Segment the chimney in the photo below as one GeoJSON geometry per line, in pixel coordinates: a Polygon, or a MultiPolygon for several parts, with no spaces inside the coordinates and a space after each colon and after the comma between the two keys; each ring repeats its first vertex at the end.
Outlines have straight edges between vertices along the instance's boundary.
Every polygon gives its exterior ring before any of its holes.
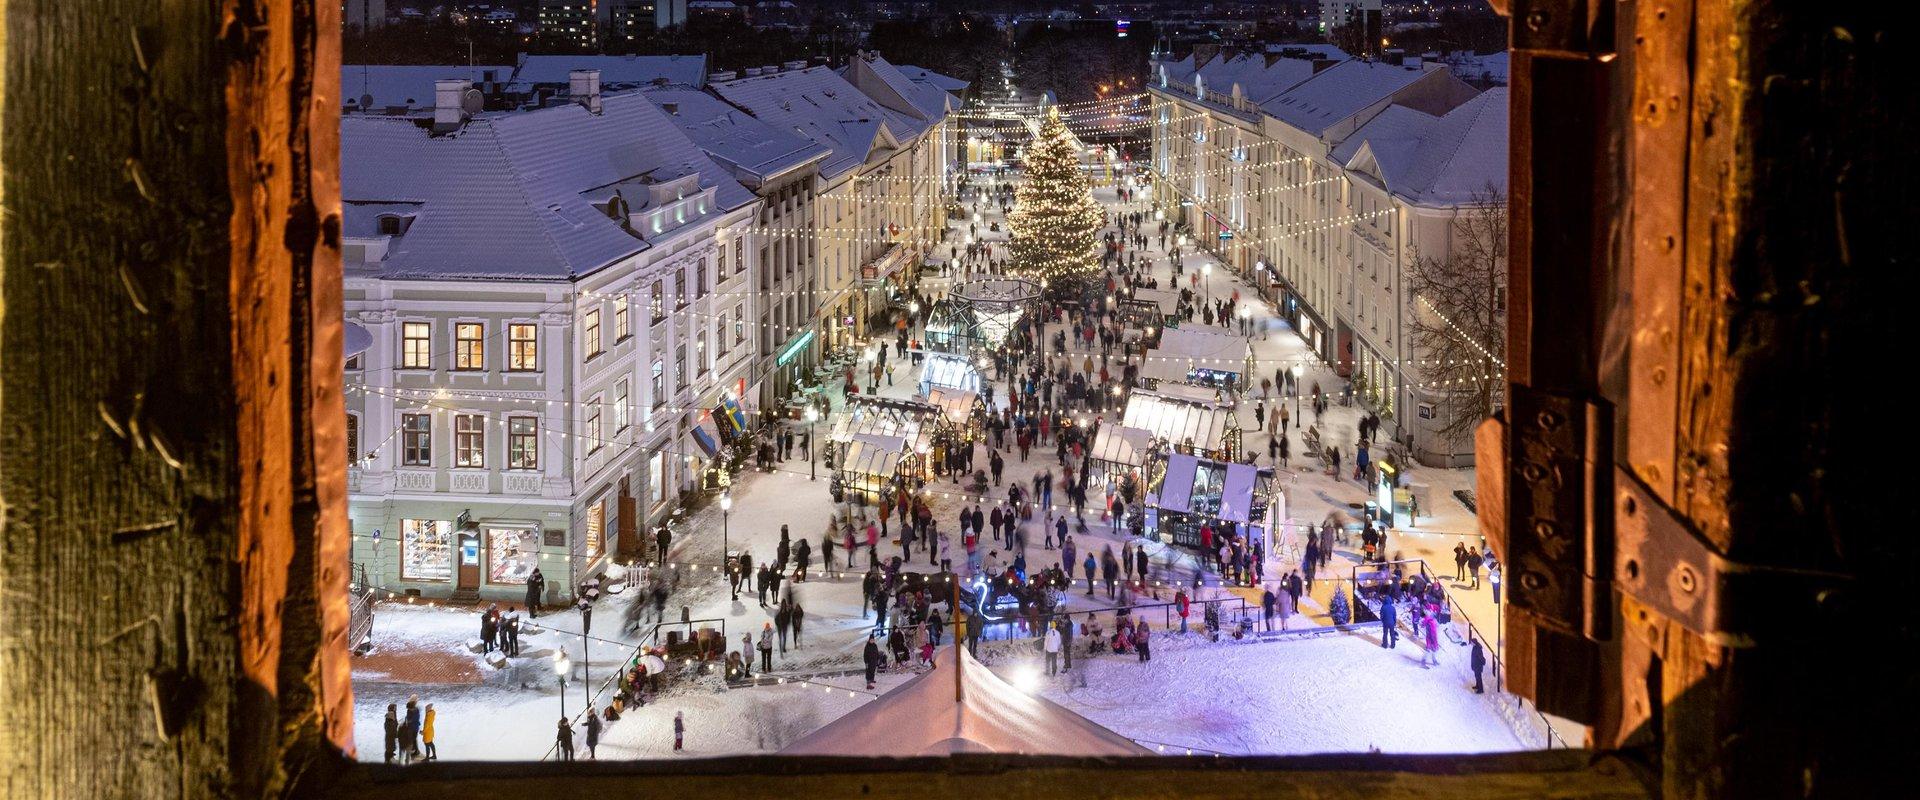
{"type": "Polygon", "coordinates": [[[465,114],[463,106],[463,96],[469,85],[468,81],[460,79],[440,79],[435,81],[435,95],[433,129],[436,133],[450,132],[459,129],[465,120],[465,114]]]}
{"type": "Polygon", "coordinates": [[[597,115],[601,113],[601,78],[600,71],[596,69],[576,69],[570,71],[570,100],[583,106],[592,113],[597,115]]]}

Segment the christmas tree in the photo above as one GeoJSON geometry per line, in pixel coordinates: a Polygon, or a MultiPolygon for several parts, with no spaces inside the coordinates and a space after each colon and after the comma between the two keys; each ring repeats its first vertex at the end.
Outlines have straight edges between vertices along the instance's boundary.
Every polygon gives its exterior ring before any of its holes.
{"type": "Polygon", "coordinates": [[[1010,246],[1014,271],[1046,280],[1050,288],[1063,289],[1098,270],[1096,250],[1098,233],[1106,216],[1091,194],[1090,185],[1079,164],[1079,147],[1054,108],[1048,110],[1047,117],[1024,157],[1025,180],[1015,194],[1016,205],[1008,221],[1013,234],[1010,246]]]}
{"type": "Polygon", "coordinates": [[[1351,621],[1351,610],[1345,591],[1337,583],[1331,599],[1329,612],[1332,622],[1336,625],[1345,625],[1351,621]]]}

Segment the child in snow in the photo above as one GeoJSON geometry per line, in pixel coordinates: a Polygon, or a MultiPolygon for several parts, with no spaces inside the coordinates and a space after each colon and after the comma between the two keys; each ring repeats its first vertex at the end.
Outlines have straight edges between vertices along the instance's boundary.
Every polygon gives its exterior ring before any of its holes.
{"type": "Polygon", "coordinates": [[[685,727],[683,711],[676,711],[673,724],[674,742],[674,752],[684,751],[684,737],[685,727]]]}

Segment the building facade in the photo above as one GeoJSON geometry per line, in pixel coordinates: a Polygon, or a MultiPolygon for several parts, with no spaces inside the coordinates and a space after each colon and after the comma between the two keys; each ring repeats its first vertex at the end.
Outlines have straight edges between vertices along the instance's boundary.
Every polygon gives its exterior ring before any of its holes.
{"type": "Polygon", "coordinates": [[[527,576],[537,567],[547,581],[547,602],[562,602],[675,505],[706,474],[727,403],[737,403],[756,354],[735,309],[755,280],[754,250],[745,243],[760,202],[638,93],[602,98],[584,75],[573,104],[466,118],[456,109],[436,109],[436,120],[351,116],[342,121],[347,321],[365,331],[366,349],[347,366],[354,559],[379,587],[431,597],[524,598],[527,576]],[[608,158],[612,152],[650,154],[640,160],[608,158]]]}
{"type": "Polygon", "coordinates": [[[1475,201],[1460,185],[1495,182],[1504,190],[1504,160],[1483,145],[1505,138],[1482,120],[1505,93],[1483,96],[1439,65],[1358,60],[1298,59],[1254,54],[1156,63],[1149,89],[1152,100],[1152,167],[1160,207],[1189,230],[1195,245],[1213,252],[1270,300],[1317,357],[1354,384],[1360,399],[1381,416],[1386,433],[1428,464],[1471,464],[1471,443],[1439,435],[1450,413],[1484,413],[1446,400],[1443,390],[1425,385],[1408,327],[1417,302],[1406,290],[1407,271],[1416,257],[1443,257],[1450,250],[1453,219],[1475,201]],[[1456,158],[1465,148],[1479,157],[1456,158]]]}

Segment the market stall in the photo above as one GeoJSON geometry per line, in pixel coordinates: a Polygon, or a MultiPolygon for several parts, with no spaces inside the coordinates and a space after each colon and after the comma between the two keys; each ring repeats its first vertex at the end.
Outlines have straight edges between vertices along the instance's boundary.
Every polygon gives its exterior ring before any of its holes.
{"type": "Polygon", "coordinates": [[[1249,539],[1268,536],[1272,521],[1284,519],[1284,498],[1274,490],[1273,471],[1269,468],[1197,457],[1186,453],[1172,453],[1154,467],[1145,504],[1147,530],[1158,532],[1164,542],[1193,547],[1201,546],[1200,528],[1209,524],[1218,535],[1240,535],[1249,539]]]}
{"type": "Polygon", "coordinates": [[[942,388],[976,394],[980,392],[982,379],[971,360],[965,355],[937,353],[928,353],[924,362],[919,385],[919,395],[930,396],[933,389],[942,388]]]}
{"type": "Polygon", "coordinates": [[[835,471],[829,488],[836,502],[855,502],[866,505],[874,505],[886,499],[891,485],[914,453],[902,437],[871,434],[855,434],[846,441],[836,441],[835,471]]]}
{"type": "Polygon", "coordinates": [[[964,355],[996,349],[1004,343],[1023,317],[1041,298],[1042,289],[1037,281],[1016,277],[993,277],[973,280],[955,285],[944,298],[935,304],[925,325],[925,340],[929,350],[964,355]]]}
{"type": "Polygon", "coordinates": [[[1253,347],[1246,338],[1203,328],[1190,328],[1163,330],[1159,346],[1146,353],[1140,374],[1150,387],[1169,383],[1185,383],[1221,388],[1237,389],[1243,387],[1243,379],[1253,371],[1253,347]]]}
{"type": "Polygon", "coordinates": [[[1107,424],[1100,427],[1088,452],[1087,477],[1091,486],[1104,487],[1107,482],[1121,483],[1129,479],[1139,480],[1144,478],[1143,469],[1157,451],[1159,441],[1151,431],[1118,424],[1107,424]]]}
{"type": "Polygon", "coordinates": [[[1131,394],[1120,424],[1126,427],[1144,430],[1166,442],[1170,451],[1238,461],[1242,452],[1241,431],[1231,404],[1199,399],[1188,395],[1186,391],[1177,392],[1169,390],[1137,390],[1131,394]]]}

